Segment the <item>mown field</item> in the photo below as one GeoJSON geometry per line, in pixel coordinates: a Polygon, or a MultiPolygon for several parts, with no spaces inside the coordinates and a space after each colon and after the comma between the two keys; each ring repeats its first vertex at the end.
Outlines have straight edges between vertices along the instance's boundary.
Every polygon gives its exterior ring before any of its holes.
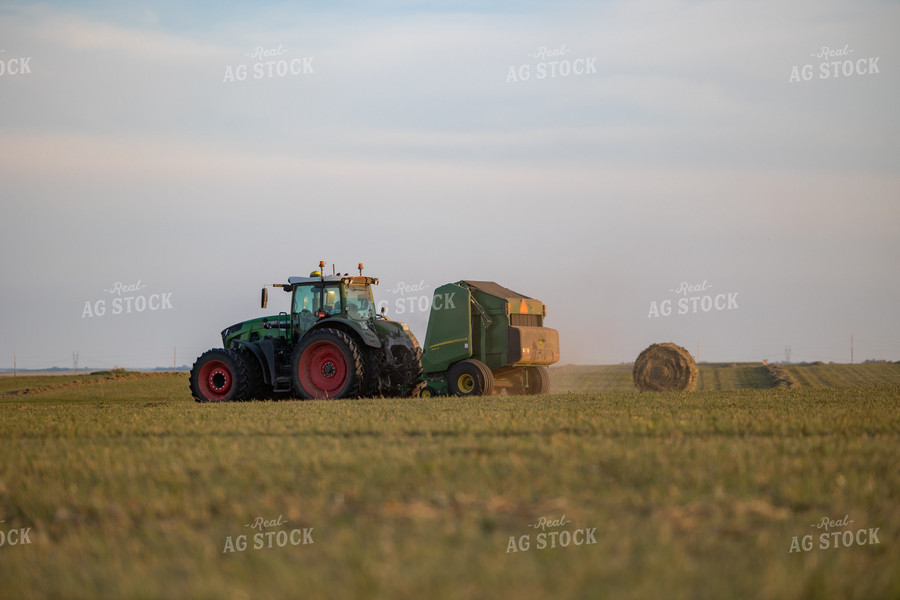
{"type": "Polygon", "coordinates": [[[638,394],[620,384],[624,367],[565,367],[554,371],[555,393],[541,397],[394,399],[198,405],[187,394],[187,375],[0,377],[0,532],[27,531],[27,543],[0,546],[0,598],[30,598],[900,598],[900,394],[897,365],[874,365],[871,371],[800,367],[808,378],[796,390],[769,389],[757,365],[701,367],[701,389],[693,393],[638,394]]]}
{"type": "MultiPolygon", "coordinates": [[[[834,387],[888,384],[900,385],[900,363],[867,363],[857,364],[784,365],[788,370],[803,386],[822,387],[834,387]]],[[[632,378],[632,364],[589,366],[567,365],[551,369],[554,392],[578,391],[591,392],[631,392],[635,390],[632,378]]],[[[773,387],[773,383],[762,363],[699,363],[698,368],[698,381],[697,390],[767,389],[773,387]]]]}

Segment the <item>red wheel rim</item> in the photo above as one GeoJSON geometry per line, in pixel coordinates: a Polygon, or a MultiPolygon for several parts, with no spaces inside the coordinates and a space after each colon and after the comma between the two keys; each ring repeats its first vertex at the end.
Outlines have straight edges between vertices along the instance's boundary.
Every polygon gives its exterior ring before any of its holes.
{"type": "Polygon", "coordinates": [[[344,354],[336,344],[330,341],[322,340],[309,345],[301,356],[298,365],[298,375],[303,388],[312,396],[316,398],[328,398],[335,397],[346,385],[349,375],[348,363],[344,354]]]}
{"type": "Polygon", "coordinates": [[[207,363],[201,368],[198,381],[202,394],[210,401],[221,401],[225,399],[231,391],[234,382],[234,378],[231,369],[221,361],[215,360],[207,363]]]}

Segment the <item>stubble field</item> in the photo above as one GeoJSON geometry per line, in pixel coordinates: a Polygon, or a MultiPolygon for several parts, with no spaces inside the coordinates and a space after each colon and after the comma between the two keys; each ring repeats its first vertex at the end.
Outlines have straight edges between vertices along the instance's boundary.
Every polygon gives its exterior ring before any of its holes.
{"type": "Polygon", "coordinates": [[[622,388],[622,367],[565,367],[553,370],[556,393],[541,397],[453,398],[259,402],[200,406],[187,395],[187,374],[0,377],[0,527],[5,543],[0,548],[0,596],[14,598],[372,598],[900,598],[900,448],[900,365],[793,367],[805,384],[793,390],[767,389],[758,365],[702,366],[699,392],[642,395],[622,388]]]}

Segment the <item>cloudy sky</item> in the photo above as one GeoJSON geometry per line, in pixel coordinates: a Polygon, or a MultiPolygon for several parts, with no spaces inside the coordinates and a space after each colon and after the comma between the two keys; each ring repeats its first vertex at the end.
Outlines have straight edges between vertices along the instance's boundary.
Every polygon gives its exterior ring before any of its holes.
{"type": "MultiPolygon", "coordinates": [[[[897,115],[900,8],[896,2],[507,2],[153,3],[96,1],[0,4],[0,253],[1,257],[0,368],[72,366],[75,351],[82,367],[149,367],[190,362],[219,343],[223,327],[258,315],[259,287],[311,271],[320,259],[348,272],[361,260],[381,282],[375,296],[424,340],[428,299],[436,286],[461,279],[493,280],[548,304],[548,325],[560,330],[563,364],[627,363],[653,341],[675,341],[707,361],[784,360],[789,346],[792,360],[849,362],[852,334],[855,359],[900,359],[900,237],[900,119],[897,115]]],[[[273,298],[270,308],[287,309],[286,299],[273,298]]]]}

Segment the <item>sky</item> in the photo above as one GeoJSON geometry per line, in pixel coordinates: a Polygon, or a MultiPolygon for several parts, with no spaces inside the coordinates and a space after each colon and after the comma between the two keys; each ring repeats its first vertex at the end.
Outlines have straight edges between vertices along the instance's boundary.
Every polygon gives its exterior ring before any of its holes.
{"type": "Polygon", "coordinates": [[[236,322],[288,308],[286,297],[259,309],[259,287],[309,273],[322,259],[344,273],[360,262],[381,281],[375,298],[423,339],[434,288],[461,279],[491,280],[546,302],[547,325],[560,330],[561,364],[630,363],[648,344],[672,340],[706,361],[846,361],[855,360],[900,360],[899,304],[900,120],[897,115],[900,6],[894,2],[738,2],[706,1],[438,3],[428,2],[241,3],[97,2],[0,3],[0,302],[0,369],[62,367],[137,368],[189,364],[204,350],[221,345],[220,330],[236,322]]]}

